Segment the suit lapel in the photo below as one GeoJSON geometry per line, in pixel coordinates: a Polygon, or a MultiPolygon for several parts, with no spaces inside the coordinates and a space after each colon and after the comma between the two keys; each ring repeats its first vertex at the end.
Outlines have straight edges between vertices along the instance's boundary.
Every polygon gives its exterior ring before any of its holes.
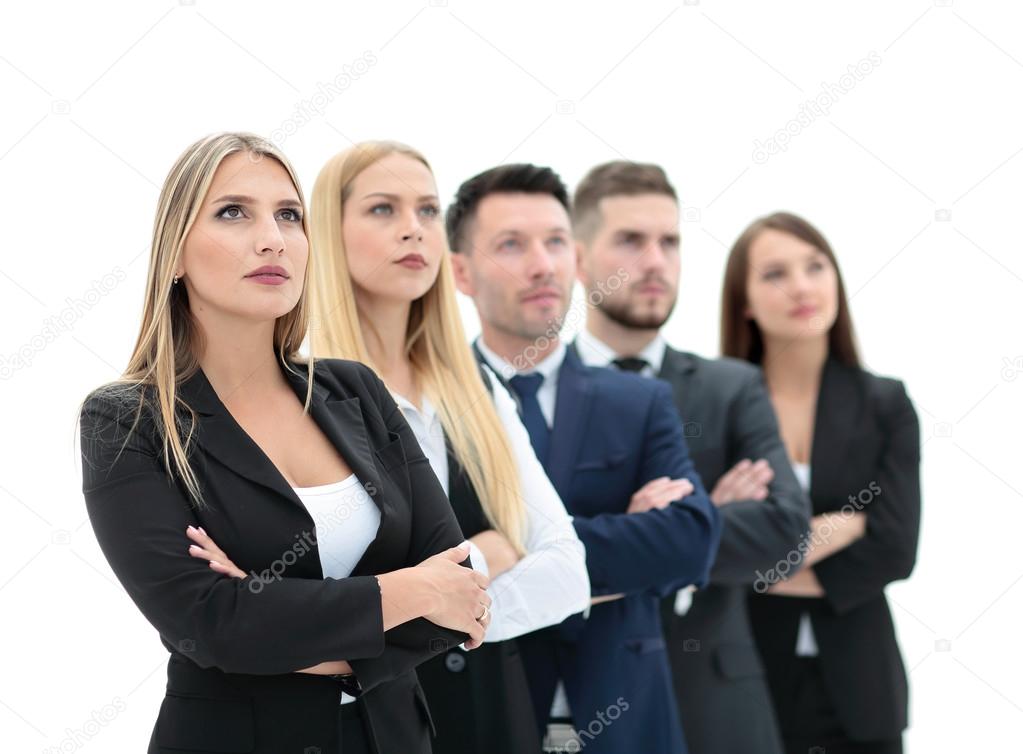
{"type": "Polygon", "coordinates": [[[845,476],[842,472],[851,439],[851,428],[856,424],[856,418],[862,410],[862,397],[856,389],[852,371],[833,359],[828,359],[823,368],[816,406],[811,455],[811,483],[810,496],[813,501],[834,498],[834,490],[823,489],[823,485],[840,486],[845,476]]]}
{"type": "MultiPolygon", "coordinates": [[[[291,486],[256,442],[243,430],[214,391],[203,371],[199,370],[179,387],[182,399],[199,413],[198,441],[210,454],[239,475],[274,491],[292,503],[305,509],[291,486]]],[[[375,501],[381,507],[380,480],[357,396],[346,398],[332,395],[329,390],[314,382],[310,410],[311,417],[337,449],[375,501]]],[[[291,366],[299,373],[295,374],[286,369],[281,370],[300,401],[304,403],[307,389],[306,366],[292,362],[291,366]]]]}
{"type": "Polygon", "coordinates": [[[555,411],[547,471],[556,489],[564,498],[572,478],[576,459],[582,443],[585,439],[583,435],[585,421],[589,412],[590,396],[590,383],[584,367],[574,348],[568,348],[559,372],[555,405],[555,411]]]}
{"type": "Polygon", "coordinates": [[[675,350],[669,346],[666,349],[658,378],[668,382],[671,386],[675,403],[679,408],[684,420],[690,416],[691,383],[695,369],[695,363],[689,355],[675,350]]]}

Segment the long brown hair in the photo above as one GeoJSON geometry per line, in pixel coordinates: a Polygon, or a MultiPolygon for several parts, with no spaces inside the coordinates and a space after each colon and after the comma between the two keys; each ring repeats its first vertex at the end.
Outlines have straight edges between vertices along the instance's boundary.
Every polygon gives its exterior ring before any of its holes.
{"type": "Polygon", "coordinates": [[[828,334],[829,356],[848,366],[859,366],[860,362],[848,302],[842,277],[834,252],[822,233],[805,219],[787,212],[776,212],[752,222],[742,233],[733,245],[726,264],[721,305],[721,355],[738,358],[759,364],[764,360],[764,346],[762,334],[757,323],[745,315],[748,306],[747,283],[749,267],[749,250],[755,239],[764,231],[770,229],[784,232],[812,245],[827,257],[836,271],[838,304],[837,316],[828,334]]]}
{"type": "MultiPolygon", "coordinates": [[[[226,157],[243,151],[255,161],[264,158],[275,159],[288,172],[304,209],[305,202],[297,176],[289,161],[277,147],[258,135],[240,132],[214,133],[190,145],[175,162],[162,186],[154,225],[141,324],[137,340],[122,377],[90,393],[116,399],[121,404],[135,404],[134,430],[148,403],[162,444],[163,463],[169,475],[178,474],[196,508],[204,505],[200,485],[187,459],[198,416],[177,394],[177,387],[199,370],[199,358],[205,346],[202,332],[191,312],[184,284],[174,284],[174,272],[180,261],[187,238],[212,183],[215,172],[226,157]],[[178,409],[191,416],[186,430],[178,409]]],[[[273,340],[274,354],[284,368],[294,372],[288,362],[307,363],[308,389],[304,408],[308,410],[312,392],[313,358],[303,359],[298,352],[307,331],[308,306],[306,293],[313,259],[311,253],[301,295],[295,307],[275,321],[273,340]]],[[[302,228],[309,237],[306,215],[303,211],[302,228]]]]}

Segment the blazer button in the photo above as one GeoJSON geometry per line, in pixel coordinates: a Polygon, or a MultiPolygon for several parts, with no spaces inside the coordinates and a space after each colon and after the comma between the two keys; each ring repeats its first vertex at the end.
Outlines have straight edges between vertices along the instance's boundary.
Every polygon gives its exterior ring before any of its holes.
{"type": "Polygon", "coordinates": [[[448,671],[456,673],[460,673],[465,669],[466,663],[466,659],[462,653],[456,650],[448,653],[445,657],[445,665],[448,671]]]}

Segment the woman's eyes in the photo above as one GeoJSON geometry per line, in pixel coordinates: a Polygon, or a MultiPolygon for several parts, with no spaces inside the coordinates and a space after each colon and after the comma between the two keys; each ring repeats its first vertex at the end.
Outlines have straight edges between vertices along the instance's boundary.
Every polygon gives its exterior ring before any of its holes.
{"type": "MultiPolygon", "coordinates": [[[[762,276],[764,280],[773,280],[781,278],[787,274],[787,270],[783,269],[771,269],[764,272],[762,276]]],[[[822,271],[825,269],[825,265],[823,261],[818,260],[808,263],[806,270],[810,273],[817,273],[822,271]]]]}
{"type": "Polygon", "coordinates": [[[237,219],[244,215],[243,214],[240,207],[236,205],[229,205],[224,207],[218,212],[216,216],[228,219],[237,219]],[[230,214],[232,213],[238,213],[236,214],[230,214]]]}
{"type": "MultiPolygon", "coordinates": [[[[389,216],[394,214],[394,207],[389,203],[381,203],[370,208],[370,213],[381,216],[389,216]]],[[[428,204],[419,208],[419,212],[423,215],[431,219],[439,216],[441,212],[440,207],[436,205],[428,204]]]]}
{"type": "MultiPolygon", "coordinates": [[[[217,212],[216,217],[232,220],[235,219],[240,219],[245,216],[240,206],[236,205],[227,205],[217,212]]],[[[298,210],[291,208],[286,208],[281,210],[277,214],[277,218],[290,222],[301,222],[302,218],[302,214],[298,210]]]]}

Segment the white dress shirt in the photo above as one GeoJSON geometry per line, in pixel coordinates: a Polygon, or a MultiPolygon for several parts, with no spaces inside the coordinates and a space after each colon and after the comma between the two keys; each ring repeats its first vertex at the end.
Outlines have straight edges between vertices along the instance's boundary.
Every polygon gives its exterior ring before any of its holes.
{"type": "MultiPolygon", "coordinates": [[[[797,637],[795,652],[797,656],[808,657],[818,656],[818,649],[809,614],[805,611],[801,613],[797,637]]],[[[791,462],[794,473],[804,492],[809,492],[811,470],[809,464],[791,462]]]]}
{"type": "MultiPolygon", "coordinates": [[[[609,346],[584,328],[577,336],[575,341],[576,347],[581,359],[586,366],[611,367],[613,360],[622,356],[609,346]]],[[[660,373],[667,347],[665,339],[658,333],[652,341],[638,354],[629,354],[645,360],[648,364],[639,374],[644,376],[653,377],[660,373]]]]}
{"type": "MultiPolygon", "coordinates": [[[[487,346],[481,337],[475,342],[489,364],[499,371],[503,379],[507,380],[518,374],[528,374],[534,372],[542,374],[544,379],[537,391],[537,400],[541,411],[549,427],[553,427],[558,378],[566,353],[566,346],[560,341],[554,350],[542,360],[533,364],[530,368],[519,370],[487,346]]],[[[551,718],[568,718],[571,714],[563,682],[558,679],[550,714],[551,718]]],[[[587,618],[589,613],[589,594],[583,611],[587,618]]],[[[525,428],[519,421],[520,426],[525,433],[525,428]]],[[[530,445],[530,453],[536,458],[530,445]]],[[[528,431],[525,437],[528,444],[528,431]]]]}
{"type": "MultiPolygon", "coordinates": [[[[558,623],[588,607],[590,598],[590,585],[585,562],[585,552],[561,500],[533,451],[527,431],[519,418],[516,402],[491,371],[494,406],[508,438],[518,471],[521,497],[526,513],[525,545],[526,555],[511,568],[492,579],[487,591],[492,600],[492,618],[485,637],[486,642],[502,641],[558,623]]],[[[449,471],[443,428],[434,406],[424,397],[421,411],[399,394],[393,396],[413,430],[446,494],[448,493],[449,471]]],[[[472,563],[477,570],[490,575],[484,554],[470,541],[472,563]]]]}
{"type": "Polygon", "coordinates": [[[558,379],[561,366],[566,354],[566,346],[561,342],[542,360],[523,370],[519,370],[489,348],[480,337],[476,342],[488,363],[496,370],[505,381],[518,374],[530,374],[535,372],[541,374],[544,379],[537,391],[536,397],[541,411],[549,427],[553,427],[558,379]]]}

